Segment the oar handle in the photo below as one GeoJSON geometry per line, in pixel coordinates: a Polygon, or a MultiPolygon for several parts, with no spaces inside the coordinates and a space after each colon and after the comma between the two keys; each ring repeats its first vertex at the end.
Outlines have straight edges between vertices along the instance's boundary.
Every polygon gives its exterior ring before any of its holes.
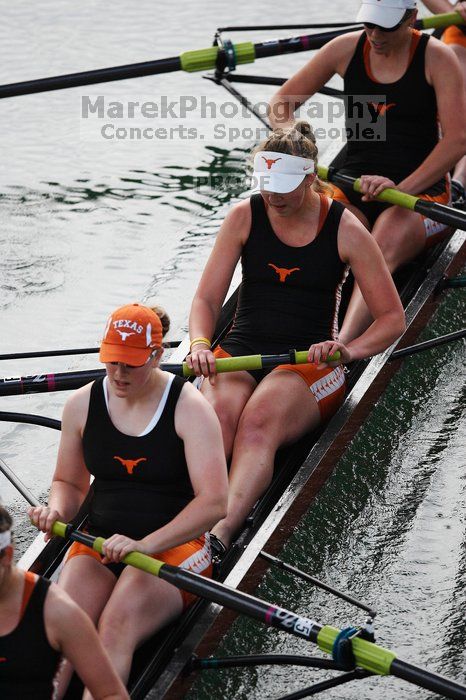
{"type": "Polygon", "coordinates": [[[431,29],[447,27],[453,25],[457,26],[459,25],[466,24],[466,22],[457,11],[450,13],[446,13],[435,15],[420,19],[416,24],[419,24],[421,29],[431,29]]]}
{"type": "MultiPolygon", "coordinates": [[[[274,355],[251,355],[223,358],[217,358],[215,364],[217,373],[250,370],[259,370],[277,366],[281,364],[304,364],[308,363],[308,350],[301,351],[291,350],[288,354],[274,355]]],[[[189,377],[194,376],[195,372],[188,366],[186,362],[183,362],[183,377],[189,377]]],[[[338,362],[342,354],[338,351],[327,358],[327,362],[338,362]]],[[[170,369],[167,364],[166,369],[170,369]]]]}
{"type": "MultiPolygon", "coordinates": [[[[418,200],[418,197],[404,193],[396,189],[390,188],[386,188],[381,194],[376,197],[377,200],[389,203],[413,210],[418,200]]],[[[338,174],[338,176],[341,180],[345,179],[352,188],[357,192],[361,193],[361,182],[360,178],[355,178],[338,174]]],[[[331,181],[332,179],[332,168],[318,165],[318,175],[321,179],[331,181]]]]}

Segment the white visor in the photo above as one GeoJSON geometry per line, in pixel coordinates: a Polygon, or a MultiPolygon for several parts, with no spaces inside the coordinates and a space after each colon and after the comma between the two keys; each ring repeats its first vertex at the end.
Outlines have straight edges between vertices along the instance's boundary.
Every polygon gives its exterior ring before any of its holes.
{"type": "Polygon", "coordinates": [[[416,0],[365,0],[362,3],[356,19],[357,22],[374,24],[389,29],[397,25],[402,19],[407,9],[416,9],[416,0]]]}
{"type": "Polygon", "coordinates": [[[306,176],[315,172],[315,163],[312,159],[308,159],[283,153],[264,151],[259,151],[254,158],[254,171],[252,179],[252,190],[262,190],[279,193],[288,193],[296,189],[306,176]]]}
{"type": "Polygon", "coordinates": [[[11,530],[7,530],[7,531],[0,533],[0,552],[11,544],[11,530]]]}

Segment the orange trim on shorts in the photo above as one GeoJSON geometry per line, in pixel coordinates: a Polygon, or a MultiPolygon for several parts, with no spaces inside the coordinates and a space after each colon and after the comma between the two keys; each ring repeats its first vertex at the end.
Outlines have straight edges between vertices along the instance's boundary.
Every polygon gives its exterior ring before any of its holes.
{"type": "Polygon", "coordinates": [[[24,614],[37,581],[37,575],[29,571],[24,571],[24,585],[23,594],[20,612],[20,621],[24,614]]]}
{"type": "MultiPolygon", "coordinates": [[[[183,569],[188,570],[206,577],[212,577],[212,566],[210,544],[209,536],[201,535],[201,536],[186,543],[170,549],[163,552],[150,555],[153,558],[183,569]]],[[[75,557],[84,555],[94,558],[97,562],[101,563],[103,557],[97,552],[91,548],[79,542],[73,542],[66,555],[65,559],[65,563],[75,557]]],[[[180,591],[183,601],[183,609],[189,607],[197,598],[194,594],[181,590],[180,591]]]]}
{"type": "Polygon", "coordinates": [[[346,392],[346,380],[344,370],[342,366],[332,367],[327,367],[319,370],[314,363],[296,365],[290,364],[285,364],[277,366],[273,371],[288,371],[299,375],[306,384],[312,393],[317,403],[321,416],[322,422],[328,421],[334,413],[338,410],[344,399],[346,392]]]}
{"type": "Polygon", "coordinates": [[[457,45],[466,48],[466,35],[459,27],[455,26],[449,26],[445,31],[442,36],[442,40],[445,44],[450,45],[457,45]]]}
{"type": "MultiPolygon", "coordinates": [[[[283,364],[274,368],[272,372],[280,370],[293,372],[299,375],[310,389],[314,396],[318,405],[321,416],[323,422],[329,420],[339,407],[344,399],[346,391],[346,381],[343,368],[341,366],[334,368],[329,367],[322,369],[317,369],[315,364],[283,364]]],[[[218,346],[214,351],[215,357],[232,357],[222,347],[218,346]]]]}
{"type": "Polygon", "coordinates": [[[216,358],[228,358],[233,357],[219,345],[214,349],[213,353],[216,358]]]}

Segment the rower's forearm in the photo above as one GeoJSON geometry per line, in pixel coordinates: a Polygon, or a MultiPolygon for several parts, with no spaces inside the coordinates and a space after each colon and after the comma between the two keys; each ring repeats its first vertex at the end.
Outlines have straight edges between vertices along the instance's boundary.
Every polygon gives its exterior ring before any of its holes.
{"type": "Polygon", "coordinates": [[[416,195],[422,194],[443,177],[451,170],[466,152],[466,143],[461,139],[456,140],[450,139],[442,139],[436,146],[419,168],[418,168],[405,179],[397,184],[397,188],[401,191],[409,194],[416,195]]]}
{"type": "Polygon", "coordinates": [[[67,482],[54,480],[52,484],[48,500],[48,507],[58,511],[65,522],[67,522],[74,518],[82,504],[86,495],[77,487],[67,482]]]}
{"type": "Polygon", "coordinates": [[[226,497],[215,500],[210,497],[196,496],[170,523],[145,537],[142,541],[148,548],[149,552],[153,554],[167,550],[185,543],[202,535],[226,515],[226,497]]]}
{"type": "Polygon", "coordinates": [[[347,343],[346,346],[350,351],[352,361],[370,357],[384,351],[389,347],[404,333],[406,326],[404,312],[392,312],[375,320],[364,333],[347,343]]]}
{"type": "Polygon", "coordinates": [[[298,106],[288,100],[286,96],[276,94],[271,100],[269,104],[269,121],[272,129],[285,129],[291,127],[295,121],[294,114],[295,111],[298,106]]]}
{"type": "Polygon", "coordinates": [[[217,320],[219,313],[219,309],[210,304],[203,299],[197,299],[195,298],[192,305],[189,322],[189,334],[191,339],[203,337],[212,340],[215,330],[217,320]]]}
{"type": "Polygon", "coordinates": [[[433,14],[450,13],[453,11],[453,5],[447,0],[423,0],[423,3],[428,10],[433,14]]]}

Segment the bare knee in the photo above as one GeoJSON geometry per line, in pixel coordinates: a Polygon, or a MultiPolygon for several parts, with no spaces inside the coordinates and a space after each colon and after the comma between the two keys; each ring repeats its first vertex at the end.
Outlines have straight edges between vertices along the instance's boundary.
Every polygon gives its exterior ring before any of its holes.
{"type": "Polygon", "coordinates": [[[240,442],[242,446],[255,447],[259,448],[262,446],[270,447],[271,443],[274,443],[274,436],[276,436],[278,427],[273,420],[270,414],[270,408],[265,406],[255,406],[252,410],[245,409],[239,421],[235,445],[240,442]]]}

